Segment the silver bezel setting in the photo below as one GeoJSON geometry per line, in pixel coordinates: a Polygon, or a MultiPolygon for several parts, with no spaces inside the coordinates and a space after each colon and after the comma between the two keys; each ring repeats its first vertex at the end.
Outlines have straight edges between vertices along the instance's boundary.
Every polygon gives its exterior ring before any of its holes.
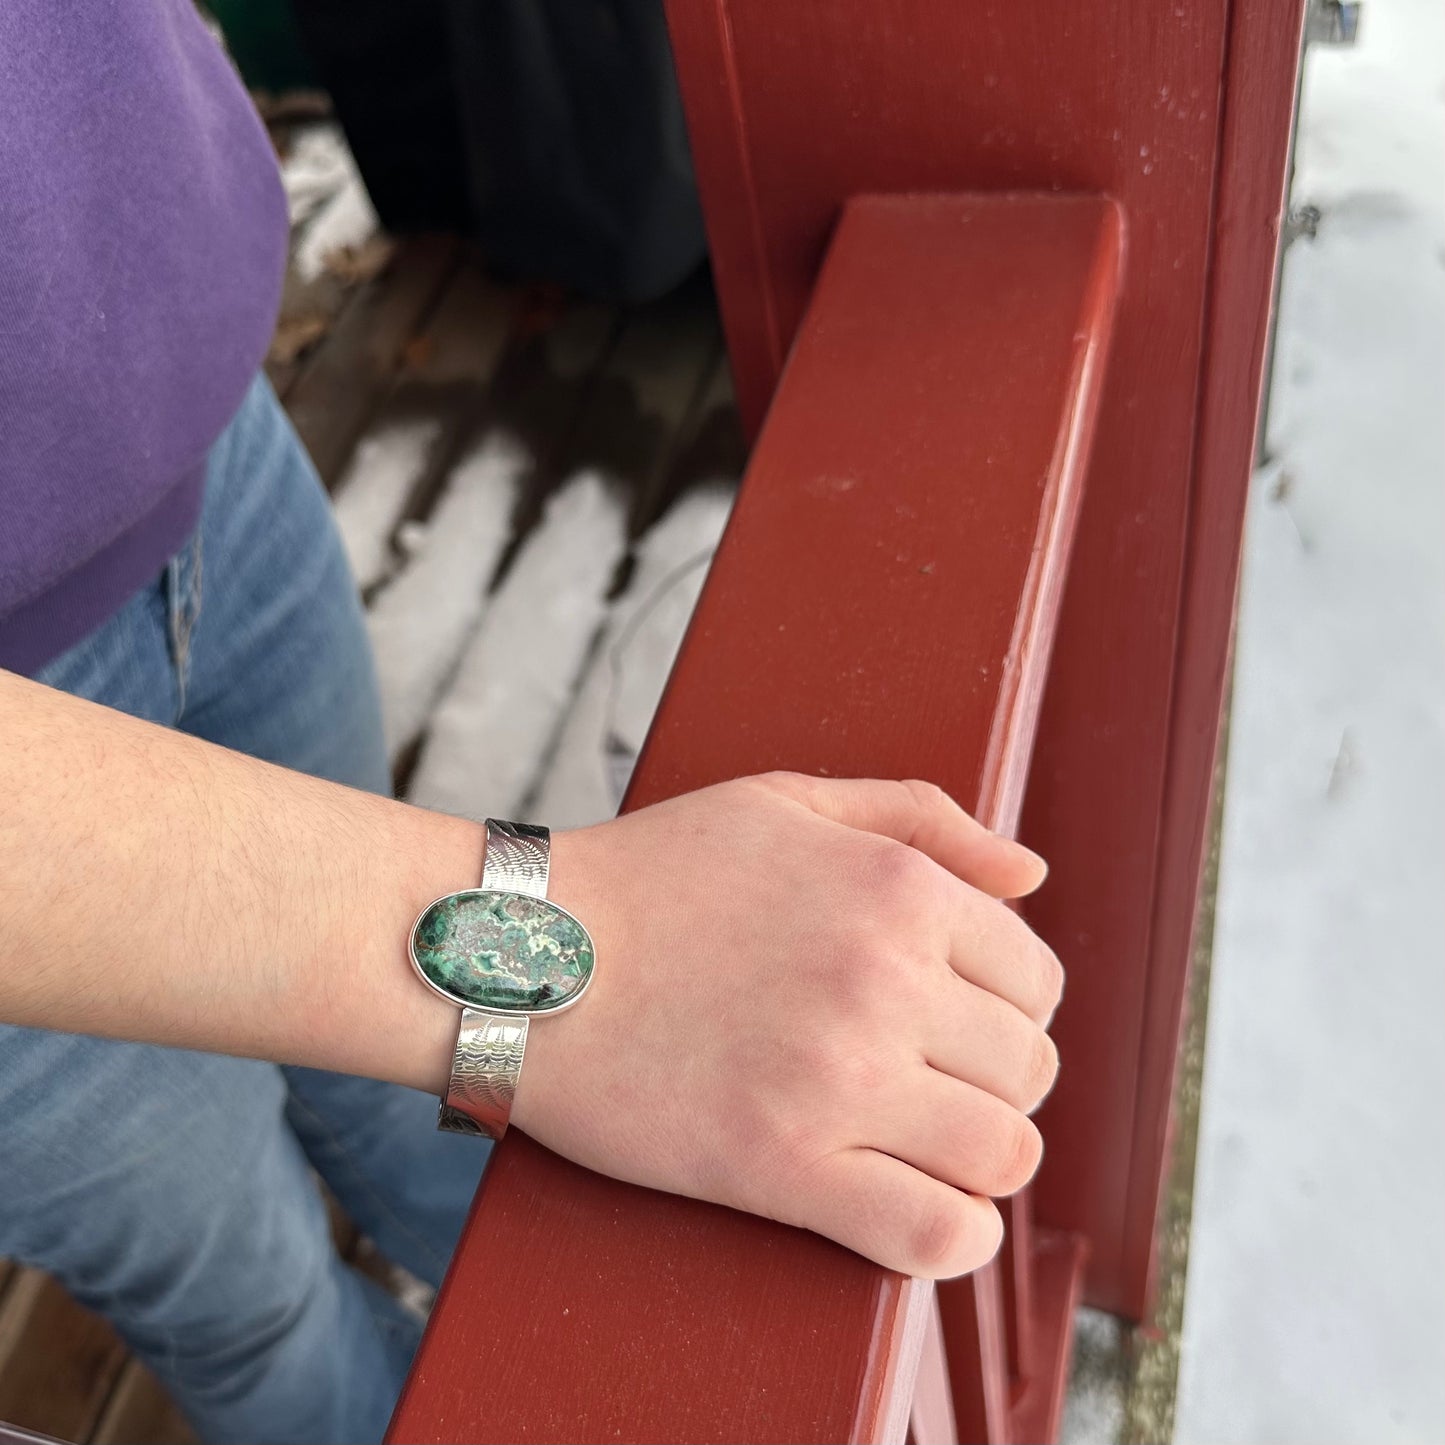
{"type": "Polygon", "coordinates": [[[501,1019],[543,1019],[563,1013],[576,1005],[591,987],[597,968],[597,948],[589,929],[575,914],[550,898],[516,889],[477,887],[466,889],[452,890],[437,897],[420,910],[408,934],[408,957],[415,972],[428,989],[455,1006],[501,1019]],[[416,934],[422,919],[437,905],[451,898],[482,895],[506,895],[543,903],[569,919],[580,928],[592,950],[593,966],[587,977],[573,994],[563,1002],[547,1009],[504,1009],[484,1007],[452,993],[435,983],[422,969],[415,950],[416,934]]]}

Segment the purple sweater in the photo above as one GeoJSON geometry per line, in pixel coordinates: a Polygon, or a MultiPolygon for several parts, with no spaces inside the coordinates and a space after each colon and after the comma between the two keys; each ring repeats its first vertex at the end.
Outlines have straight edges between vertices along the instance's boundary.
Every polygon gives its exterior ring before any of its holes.
{"type": "Polygon", "coordinates": [[[269,141],[240,83],[187,0],[0,0],[0,667],[32,673],[104,620],[159,570],[197,524],[205,455],[239,404],[269,344],[284,266],[287,229],[285,202],[269,141]]]}

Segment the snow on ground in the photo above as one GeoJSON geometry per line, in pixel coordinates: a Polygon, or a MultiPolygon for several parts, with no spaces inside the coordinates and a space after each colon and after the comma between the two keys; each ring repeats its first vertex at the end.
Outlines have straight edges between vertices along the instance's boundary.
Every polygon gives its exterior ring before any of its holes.
{"type": "Polygon", "coordinates": [[[313,201],[310,210],[314,210],[293,253],[292,263],[300,280],[307,285],[319,278],[332,254],[358,248],[378,231],[380,223],[349,151],[336,133],[330,146],[323,138],[329,133],[324,128],[298,140],[298,148],[305,147],[299,162],[293,160],[290,165],[299,166],[286,187],[294,225],[302,214],[308,214],[307,197],[329,189],[323,200],[313,201]]]}
{"type": "Polygon", "coordinates": [[[1257,479],[1247,538],[1176,1440],[1182,1445],[1378,1445],[1445,1441],[1445,1170],[1440,1111],[1445,1092],[1445,909],[1442,905],[1445,774],[1445,558],[1445,434],[1440,417],[1445,385],[1445,8],[1436,0],[1370,0],[1357,49],[1310,53],[1293,197],[1322,211],[1317,240],[1296,242],[1287,255],[1269,440],[1275,463],[1257,479]]]}
{"type": "Polygon", "coordinates": [[[733,501],[732,489],[719,486],[689,491],[649,531],[638,545],[636,569],[625,595],[612,607],[601,643],[591,657],[586,674],[531,812],[536,819],[556,829],[584,826],[615,816],[690,617],[733,501]]]}
{"type": "Polygon", "coordinates": [[[432,708],[483,612],[488,588],[509,536],[518,483],[531,460],[520,443],[505,433],[494,432],[452,471],[428,521],[410,534],[409,555],[400,573],[374,598],[367,617],[379,678],[387,743],[393,764],[401,750],[419,735],[432,708]]]}
{"type": "Polygon", "coordinates": [[[283,184],[287,198],[290,223],[295,226],[307,220],[357,176],[356,167],[339,127],[331,123],[306,128],[297,132],[281,165],[283,184]]]}
{"type": "Polygon", "coordinates": [[[409,791],[412,802],[469,817],[518,816],[549,753],[606,610],[605,596],[624,546],[625,516],[618,492],[596,472],[579,473],[551,498],[541,523],[530,533],[490,603],[457,668],[455,680],[437,708],[409,791]]]}
{"type": "Polygon", "coordinates": [[[1120,1440],[1125,1424],[1126,1371],[1123,1367],[1126,1329],[1120,1320],[1099,1310],[1084,1308],[1077,1312],[1071,1376],[1060,1427],[1060,1445],[1093,1445],[1120,1440]]]}
{"type": "Polygon", "coordinates": [[[382,580],[393,568],[392,534],[409,495],[424,471],[433,446],[441,435],[441,422],[433,417],[383,426],[361,439],[335,493],[334,510],[357,585],[364,590],[382,580]]]}

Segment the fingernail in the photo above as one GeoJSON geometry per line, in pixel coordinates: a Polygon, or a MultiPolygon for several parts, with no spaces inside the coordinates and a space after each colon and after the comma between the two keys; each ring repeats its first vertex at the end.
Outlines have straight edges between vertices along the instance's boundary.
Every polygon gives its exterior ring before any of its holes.
{"type": "Polygon", "coordinates": [[[1041,880],[1046,879],[1049,873],[1049,865],[1043,857],[1021,844],[1017,844],[1021,850],[1039,869],[1042,876],[1041,880]]]}

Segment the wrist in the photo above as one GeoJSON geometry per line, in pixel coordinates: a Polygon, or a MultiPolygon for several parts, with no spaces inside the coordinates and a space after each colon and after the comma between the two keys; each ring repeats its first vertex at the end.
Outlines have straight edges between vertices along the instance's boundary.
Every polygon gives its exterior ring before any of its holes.
{"type": "Polygon", "coordinates": [[[439,895],[479,885],[486,836],[481,824],[388,801],[349,889],[349,907],[337,933],[342,952],[311,972],[318,987],[310,1002],[318,1022],[318,1051],[327,1056],[321,1066],[382,1079],[433,1093],[445,1092],[457,1032],[457,1010],[421,984],[407,959],[407,941],[418,914],[439,895]]]}

